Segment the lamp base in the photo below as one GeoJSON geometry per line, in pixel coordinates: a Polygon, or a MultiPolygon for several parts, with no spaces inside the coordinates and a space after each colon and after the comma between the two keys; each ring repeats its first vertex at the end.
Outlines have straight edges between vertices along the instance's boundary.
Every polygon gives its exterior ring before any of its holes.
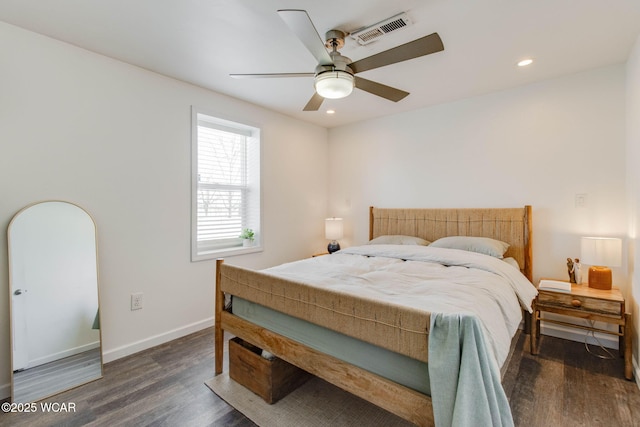
{"type": "Polygon", "coordinates": [[[327,248],[327,249],[330,255],[331,254],[339,250],[340,250],[340,246],[338,242],[337,241],[333,241],[331,242],[330,242],[327,248]]]}
{"type": "Polygon", "coordinates": [[[607,267],[595,266],[590,266],[588,273],[588,286],[592,288],[604,290],[610,290],[612,287],[612,274],[611,269],[607,267]]]}

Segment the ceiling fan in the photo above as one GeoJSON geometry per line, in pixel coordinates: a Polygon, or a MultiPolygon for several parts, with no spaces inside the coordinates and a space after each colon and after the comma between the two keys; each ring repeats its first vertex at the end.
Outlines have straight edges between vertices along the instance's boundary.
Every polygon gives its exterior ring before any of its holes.
{"type": "Polygon", "coordinates": [[[325,98],[337,99],[348,96],[352,91],[354,87],[395,102],[399,101],[407,96],[408,92],[356,76],[357,73],[404,61],[444,50],[443,44],[438,34],[434,33],[407,43],[360,60],[352,62],[350,58],[341,55],[337,50],[344,46],[345,33],[335,29],[326,32],[326,44],[322,41],[306,10],[285,9],[276,11],[287,25],[317,60],[318,64],[314,73],[283,73],[249,74],[230,74],[234,78],[269,78],[292,77],[314,77],[315,93],[303,109],[305,111],[317,111],[325,98]]]}

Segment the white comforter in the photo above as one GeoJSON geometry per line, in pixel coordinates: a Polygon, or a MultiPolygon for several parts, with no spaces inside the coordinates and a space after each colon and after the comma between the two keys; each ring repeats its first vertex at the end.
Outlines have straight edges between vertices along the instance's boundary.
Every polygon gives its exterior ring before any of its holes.
{"type": "Polygon", "coordinates": [[[503,365],[508,354],[511,340],[521,322],[521,305],[531,312],[531,302],[537,293],[536,288],[514,267],[499,259],[485,255],[460,250],[403,245],[365,245],[345,249],[330,255],[281,265],[263,271],[274,275],[371,299],[377,299],[413,307],[433,313],[455,313],[474,314],[479,318],[498,367],[503,365]]]}

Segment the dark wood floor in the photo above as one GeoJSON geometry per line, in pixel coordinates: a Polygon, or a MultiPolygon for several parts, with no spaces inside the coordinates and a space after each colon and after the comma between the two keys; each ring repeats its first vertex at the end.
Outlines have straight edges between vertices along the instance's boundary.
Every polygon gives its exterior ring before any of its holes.
{"type": "MultiPolygon", "coordinates": [[[[148,426],[254,426],[254,424],[221,400],[203,384],[213,376],[213,329],[208,329],[146,351],[106,364],[104,378],[48,399],[47,402],[75,402],[75,413],[0,414],[0,426],[148,426]]],[[[640,426],[640,391],[635,382],[624,380],[622,359],[602,360],[586,353],[583,344],[542,336],[540,356],[530,356],[527,336],[522,335],[503,381],[506,393],[509,397],[516,425],[529,427],[544,426],[640,426]]]]}

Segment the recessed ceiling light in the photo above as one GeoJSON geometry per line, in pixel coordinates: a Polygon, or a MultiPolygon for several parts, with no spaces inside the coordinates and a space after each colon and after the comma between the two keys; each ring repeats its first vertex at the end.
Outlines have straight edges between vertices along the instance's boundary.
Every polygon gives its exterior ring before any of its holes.
{"type": "Polygon", "coordinates": [[[533,62],[533,59],[527,58],[528,59],[524,59],[518,62],[517,64],[519,67],[523,67],[529,65],[533,62]]]}
{"type": "Polygon", "coordinates": [[[328,114],[335,114],[335,110],[331,109],[330,109],[325,112],[328,114]]]}

